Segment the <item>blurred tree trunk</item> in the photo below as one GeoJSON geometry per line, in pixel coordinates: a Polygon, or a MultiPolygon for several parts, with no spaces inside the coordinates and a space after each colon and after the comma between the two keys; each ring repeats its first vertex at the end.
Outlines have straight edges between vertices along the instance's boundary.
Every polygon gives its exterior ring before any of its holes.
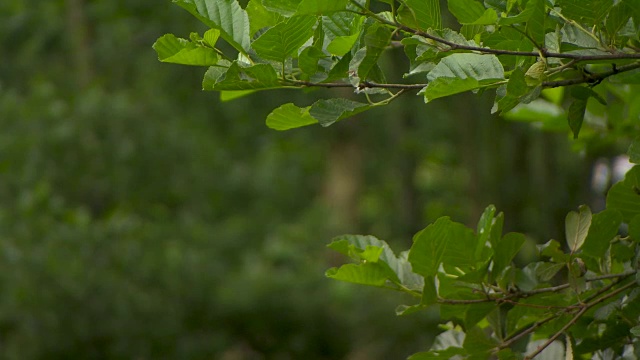
{"type": "Polygon", "coordinates": [[[85,5],[83,0],[66,0],[67,12],[67,25],[70,42],[70,54],[75,72],[76,84],[79,88],[84,88],[88,86],[93,76],[93,72],[91,62],[91,50],[89,42],[89,33],[86,20],[85,5]]]}
{"type": "Polygon", "coordinates": [[[396,119],[392,119],[393,133],[393,145],[396,150],[397,158],[396,168],[399,175],[400,192],[397,204],[399,223],[401,231],[398,235],[405,239],[409,239],[425,225],[421,224],[422,216],[419,194],[416,187],[415,179],[418,162],[418,155],[413,143],[416,139],[414,133],[416,126],[416,118],[414,114],[415,109],[410,106],[404,106],[400,111],[400,118],[396,119]]]}
{"type": "Polygon", "coordinates": [[[499,134],[491,134],[494,139],[485,139],[487,132],[483,130],[491,125],[486,112],[486,101],[473,94],[464,94],[451,100],[450,106],[454,106],[455,110],[459,136],[459,150],[464,168],[468,169],[469,180],[467,193],[468,201],[468,225],[473,227],[474,223],[478,218],[487,204],[483,204],[486,192],[491,192],[490,188],[491,184],[483,174],[483,170],[488,169],[492,164],[485,159],[493,152],[491,148],[494,142],[501,138],[499,134]],[[463,102],[467,106],[460,106],[463,102]]]}
{"type": "Polygon", "coordinates": [[[326,161],[327,165],[323,193],[323,201],[331,212],[330,228],[338,233],[347,232],[353,233],[358,229],[359,219],[359,200],[363,178],[363,154],[361,145],[358,139],[358,121],[352,121],[341,124],[330,146],[326,161]]]}

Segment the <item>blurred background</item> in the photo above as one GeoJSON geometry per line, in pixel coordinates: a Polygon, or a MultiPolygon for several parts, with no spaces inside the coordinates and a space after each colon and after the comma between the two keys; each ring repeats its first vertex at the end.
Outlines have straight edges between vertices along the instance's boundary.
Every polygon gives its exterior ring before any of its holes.
{"type": "MultiPolygon", "coordinates": [[[[395,306],[412,301],[399,295],[327,280],[323,271],[347,260],[325,249],[332,236],[344,233],[372,234],[391,243],[396,252],[410,248],[412,234],[444,214],[473,227],[485,206],[492,203],[506,213],[507,231],[525,231],[532,243],[563,235],[564,214],[595,195],[590,184],[592,164],[611,150],[603,146],[595,153],[571,151],[566,129],[559,133],[542,132],[526,124],[505,121],[490,115],[492,96],[463,95],[425,105],[420,97],[407,96],[389,106],[327,128],[309,127],[283,133],[270,130],[263,124],[268,112],[289,100],[303,106],[328,93],[264,92],[223,104],[216,94],[199,91],[204,69],[160,63],[150,45],[168,31],[182,37],[205,29],[185,11],[165,0],[53,0],[45,1],[3,0],[0,4],[0,328],[0,359],[398,359],[427,348],[437,331],[434,312],[396,318],[395,306]]],[[[404,56],[399,51],[384,59],[388,71],[405,67],[404,56]]]]}

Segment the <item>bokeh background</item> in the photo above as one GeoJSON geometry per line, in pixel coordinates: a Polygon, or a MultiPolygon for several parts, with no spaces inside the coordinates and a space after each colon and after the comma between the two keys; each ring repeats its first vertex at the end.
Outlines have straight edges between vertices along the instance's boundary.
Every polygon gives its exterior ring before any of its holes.
{"type": "MultiPolygon", "coordinates": [[[[168,31],[184,38],[192,31],[206,30],[193,17],[168,1],[148,0],[4,0],[0,1],[0,315],[0,359],[400,359],[428,347],[437,331],[434,311],[396,318],[394,307],[412,300],[402,296],[325,279],[323,271],[346,260],[325,249],[332,236],[344,233],[373,234],[390,242],[397,252],[409,248],[412,234],[444,214],[473,227],[484,207],[492,203],[506,213],[506,230],[526,232],[531,254],[536,242],[562,236],[565,212],[587,201],[599,202],[590,181],[594,161],[606,167],[614,151],[605,145],[592,153],[573,150],[566,131],[551,133],[490,115],[491,95],[463,95],[425,105],[419,97],[409,95],[389,106],[327,128],[311,127],[285,132],[270,131],[263,123],[268,112],[283,103],[310,104],[325,92],[268,91],[223,104],[217,94],[199,91],[204,69],[160,63],[150,45],[168,31]]],[[[383,65],[393,76],[400,77],[407,62],[400,51],[388,54],[383,65]]]]}

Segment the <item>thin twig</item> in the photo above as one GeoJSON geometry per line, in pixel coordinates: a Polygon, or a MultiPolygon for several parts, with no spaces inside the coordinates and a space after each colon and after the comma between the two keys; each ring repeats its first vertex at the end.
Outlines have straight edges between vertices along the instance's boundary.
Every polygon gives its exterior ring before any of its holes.
{"type": "MultiPolygon", "coordinates": [[[[358,88],[362,89],[369,88],[399,89],[412,90],[419,90],[427,86],[427,83],[409,84],[390,83],[384,84],[366,81],[362,82],[357,86],[347,83],[338,82],[326,83],[318,83],[306,81],[292,80],[286,80],[289,84],[300,87],[313,87],[336,88],[358,88]]],[[[548,88],[575,85],[586,83],[596,84],[609,77],[624,72],[634,70],[640,68],[640,62],[621,66],[605,72],[599,73],[592,73],[588,76],[552,81],[545,81],[541,83],[541,87],[548,88]]]]}
{"type": "MultiPolygon", "coordinates": [[[[579,310],[574,317],[570,320],[559,330],[542,345],[535,350],[535,351],[524,358],[526,360],[532,359],[540,353],[568,329],[575,324],[584,313],[593,307],[604,301],[613,297],[635,286],[637,282],[633,281],[615,290],[608,294],[604,295],[592,302],[581,305],[579,310]]],[[[601,290],[606,290],[599,292],[601,294],[609,289],[618,282],[612,284],[601,290]]]]}
{"type": "Polygon", "coordinates": [[[557,58],[574,59],[578,61],[613,60],[622,59],[640,59],[640,53],[620,53],[601,55],[584,55],[573,53],[556,53],[547,51],[545,48],[541,48],[537,51],[529,52],[487,48],[456,43],[404,25],[390,21],[374,13],[365,7],[359,4],[355,1],[351,2],[363,11],[360,15],[368,16],[383,24],[395,27],[409,33],[427,38],[439,43],[444,44],[450,47],[449,51],[456,50],[467,50],[486,54],[524,56],[537,57],[542,56],[548,58],[557,58]]]}
{"type": "Polygon", "coordinates": [[[536,356],[546,348],[568,329],[570,327],[577,322],[582,315],[588,310],[588,307],[582,307],[571,320],[566,323],[563,327],[547,340],[544,344],[540,346],[532,353],[526,356],[524,359],[525,360],[533,359],[536,356]]]}
{"type": "Polygon", "coordinates": [[[523,337],[535,331],[539,327],[556,318],[556,314],[553,314],[542,320],[536,322],[529,327],[522,330],[513,336],[507,337],[505,341],[497,346],[496,348],[492,349],[492,352],[497,352],[512,345],[515,342],[519,340],[523,337]]]}

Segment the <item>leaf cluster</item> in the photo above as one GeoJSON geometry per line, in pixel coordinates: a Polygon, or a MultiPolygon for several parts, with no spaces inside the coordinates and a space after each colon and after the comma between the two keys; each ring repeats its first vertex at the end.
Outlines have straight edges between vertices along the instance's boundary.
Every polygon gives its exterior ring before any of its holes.
{"type": "MultiPolygon", "coordinates": [[[[536,101],[546,89],[569,87],[566,102],[551,91],[542,98],[556,97],[555,103],[543,102],[545,107],[568,106],[564,118],[576,138],[580,132],[591,102],[608,105],[608,97],[623,98],[627,95],[606,87],[600,91],[593,91],[599,83],[628,84],[635,89],[639,81],[640,55],[640,12],[634,0],[609,1],[543,0],[475,1],[447,0],[448,10],[460,24],[457,30],[443,28],[440,1],[436,0],[325,0],[250,0],[244,9],[236,0],[173,0],[211,28],[201,37],[195,33],[185,40],[169,34],[160,38],[153,46],[162,62],[209,67],[203,79],[203,90],[222,91],[222,97],[228,100],[260,90],[284,88],[344,87],[354,89],[354,99],[324,99],[306,107],[290,103],[278,107],[267,118],[267,126],[279,131],[318,123],[326,126],[377,106],[385,105],[404,93],[415,91],[427,102],[464,92],[494,90],[496,94],[494,112],[506,115],[536,101]],[[391,83],[378,63],[386,51],[402,47],[410,65],[402,81],[391,83]]],[[[527,120],[515,114],[517,120],[527,120]]]]}
{"type": "Polygon", "coordinates": [[[637,273],[640,236],[640,195],[630,196],[634,188],[640,186],[640,166],[634,166],[623,181],[613,187],[607,196],[607,209],[595,214],[585,205],[568,214],[565,223],[566,232],[564,241],[551,240],[538,246],[538,260],[522,266],[516,266],[513,261],[526,241],[525,235],[520,233],[501,234],[505,217],[492,206],[486,207],[475,230],[443,217],[416,234],[408,251],[395,255],[387,243],[372,236],[348,235],[337,237],[329,247],[350,257],[355,262],[327,270],[326,276],[339,280],[400,291],[416,297],[416,304],[398,306],[397,314],[404,315],[427,308],[437,307],[449,330],[441,334],[440,338],[447,346],[436,343],[430,351],[416,354],[409,359],[448,359],[455,355],[471,359],[493,358],[510,359],[532,358],[544,351],[549,353],[559,346],[572,355],[566,358],[601,355],[606,351],[619,354],[640,349],[637,297],[640,293],[637,273]],[[629,230],[622,236],[617,231],[623,223],[629,230]],[[533,340],[544,340],[535,348],[527,347],[533,340]]]}

